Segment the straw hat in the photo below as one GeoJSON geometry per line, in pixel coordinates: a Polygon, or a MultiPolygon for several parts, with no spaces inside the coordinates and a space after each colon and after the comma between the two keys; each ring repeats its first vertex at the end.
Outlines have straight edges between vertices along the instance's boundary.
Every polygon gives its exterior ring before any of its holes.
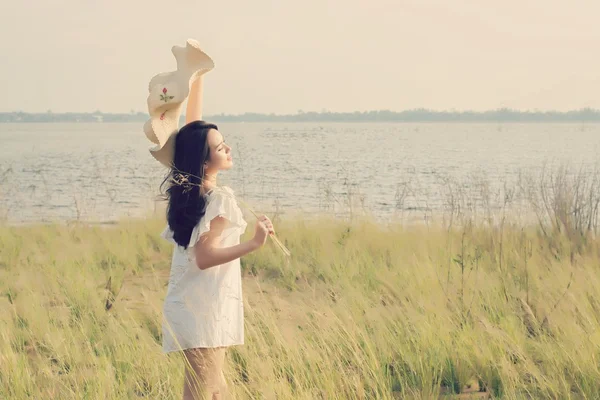
{"type": "Polygon", "coordinates": [[[156,145],[149,149],[152,156],[164,165],[170,168],[174,154],[174,139],[179,129],[179,121],[183,103],[188,96],[192,82],[200,76],[214,68],[214,62],[208,55],[201,50],[197,41],[192,39],[188,39],[185,47],[179,46],[173,46],[171,50],[177,62],[177,70],[175,71],[157,74],[151,79],[148,87],[149,93],[147,102],[150,118],[144,125],[144,132],[147,138],[156,145]]]}

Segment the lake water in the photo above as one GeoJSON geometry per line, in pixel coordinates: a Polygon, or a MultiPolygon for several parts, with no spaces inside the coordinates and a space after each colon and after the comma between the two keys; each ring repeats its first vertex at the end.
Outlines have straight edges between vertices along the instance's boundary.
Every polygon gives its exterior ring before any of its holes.
{"type": "MultiPolygon", "coordinates": [[[[301,211],[309,215],[315,211],[339,214],[350,212],[348,198],[354,199],[353,209],[367,210],[381,219],[400,213],[419,215],[446,207],[449,192],[448,179],[458,179],[474,201],[478,198],[476,181],[481,178],[500,190],[505,182],[513,182],[521,172],[537,172],[545,165],[569,164],[577,168],[595,166],[600,158],[600,124],[478,124],[334,123],[221,123],[219,129],[233,149],[234,168],[219,175],[219,183],[231,186],[242,199],[258,210],[265,212],[301,211]]],[[[158,188],[166,171],[149,153],[150,142],[144,136],[141,123],[119,124],[0,124],[0,216],[11,222],[22,222],[81,219],[92,221],[111,221],[123,216],[139,216],[154,209],[158,188]]]]}

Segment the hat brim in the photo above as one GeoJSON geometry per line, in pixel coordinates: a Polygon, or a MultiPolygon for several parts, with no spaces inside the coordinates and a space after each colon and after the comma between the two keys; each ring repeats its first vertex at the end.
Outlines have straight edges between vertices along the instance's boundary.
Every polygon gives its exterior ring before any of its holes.
{"type": "Polygon", "coordinates": [[[171,135],[167,141],[163,146],[157,145],[149,149],[150,152],[153,157],[167,168],[171,168],[173,163],[174,158],[175,142],[176,133],[171,135]]]}
{"type": "Polygon", "coordinates": [[[187,39],[185,47],[173,46],[172,52],[177,62],[177,71],[157,74],[151,80],[148,87],[149,92],[147,103],[150,118],[144,125],[144,132],[147,138],[155,145],[149,149],[153,157],[167,167],[171,167],[174,157],[174,136],[179,132],[179,122],[184,102],[188,96],[192,81],[207,72],[214,68],[214,62],[206,53],[201,50],[198,42],[192,39],[187,39]]]}

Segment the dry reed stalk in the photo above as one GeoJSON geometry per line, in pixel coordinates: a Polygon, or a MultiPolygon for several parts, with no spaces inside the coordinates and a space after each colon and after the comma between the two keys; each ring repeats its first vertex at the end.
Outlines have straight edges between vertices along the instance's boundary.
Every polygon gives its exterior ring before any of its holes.
{"type": "MultiPolygon", "coordinates": [[[[282,251],[285,255],[289,257],[291,254],[289,250],[284,246],[274,233],[270,234],[272,235],[269,235],[282,251]]],[[[259,218],[257,214],[253,211],[251,207],[246,204],[243,200],[239,199],[243,204],[245,208],[247,208],[257,219],[259,218]]]]}

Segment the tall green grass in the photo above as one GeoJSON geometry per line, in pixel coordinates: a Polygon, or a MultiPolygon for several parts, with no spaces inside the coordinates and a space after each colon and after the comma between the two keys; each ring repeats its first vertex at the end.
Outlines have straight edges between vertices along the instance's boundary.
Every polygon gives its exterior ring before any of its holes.
{"type": "MultiPolygon", "coordinates": [[[[277,234],[294,255],[286,261],[273,243],[243,258],[246,344],[228,349],[226,375],[235,398],[311,399],[434,398],[443,394],[458,394],[469,385],[496,398],[600,398],[600,281],[600,241],[590,232],[575,237],[559,229],[541,229],[539,225],[522,226],[506,221],[501,228],[463,220],[451,226],[379,224],[366,217],[346,221],[325,217],[308,221],[297,216],[276,221],[277,234]]],[[[164,226],[160,218],[123,220],[113,227],[101,227],[82,224],[58,225],[0,226],[0,399],[80,399],[181,398],[183,383],[183,358],[161,353],[161,311],[170,265],[171,245],[157,236],[164,226]]],[[[254,234],[252,222],[242,240],[254,234]]]]}

